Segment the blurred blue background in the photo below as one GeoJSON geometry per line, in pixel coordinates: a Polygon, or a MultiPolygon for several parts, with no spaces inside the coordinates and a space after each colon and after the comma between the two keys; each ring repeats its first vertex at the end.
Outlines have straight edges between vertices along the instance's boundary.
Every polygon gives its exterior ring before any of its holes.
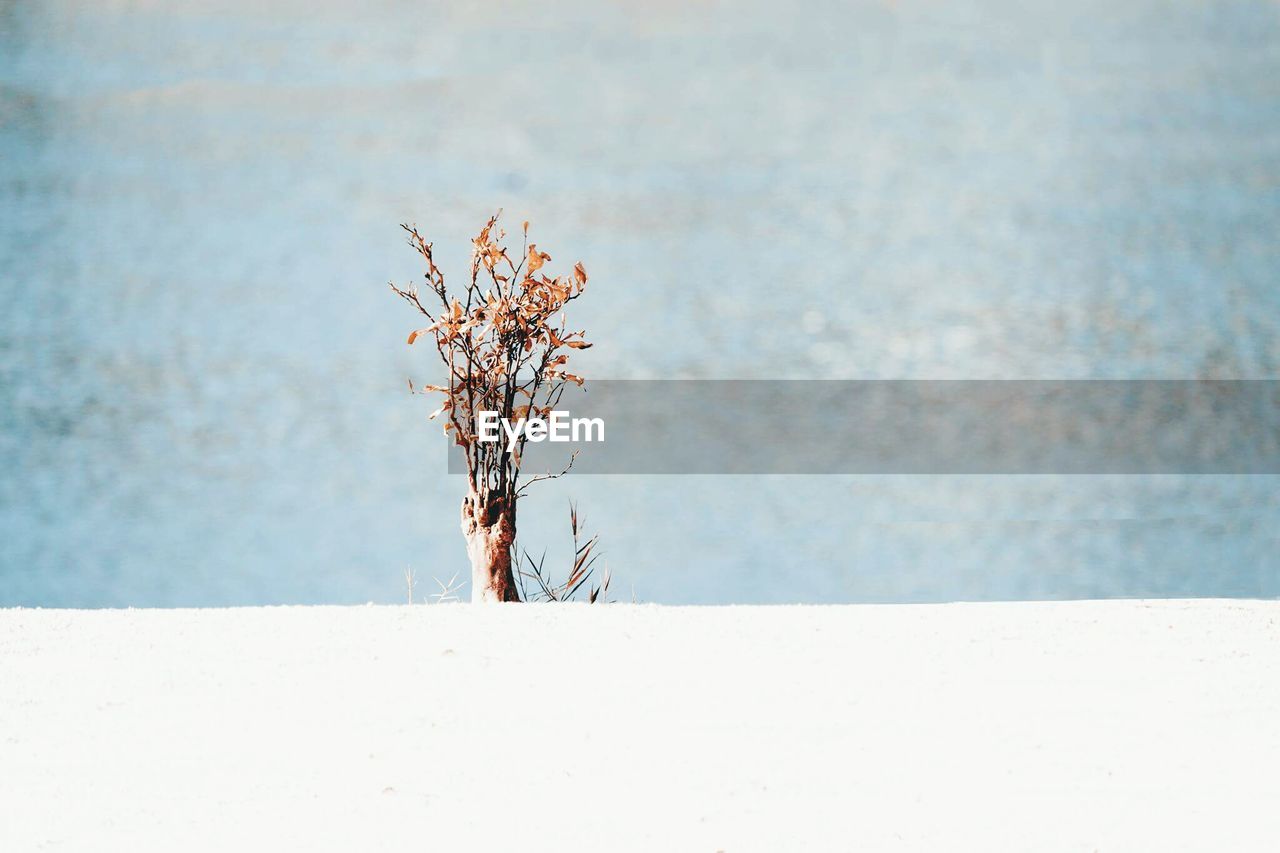
{"type": "MultiPolygon", "coordinates": [[[[593,279],[576,315],[597,343],[577,364],[597,378],[1280,378],[1280,4],[1273,2],[1009,2],[735,3],[295,4],[232,2],[3,2],[0,14],[0,605],[122,606],[403,601],[406,565],[430,588],[466,566],[456,515],[464,483],[444,475],[444,443],[404,380],[430,376],[427,353],[403,345],[416,320],[385,286],[420,275],[396,223],[414,221],[435,241],[446,274],[463,275],[471,234],[499,206],[513,231],[524,218],[559,270],[582,258],[593,279]]],[[[521,540],[568,558],[567,500],[577,499],[616,577],[617,597],[672,603],[902,601],[1140,596],[1280,596],[1280,498],[1275,477],[565,477],[521,504],[521,540]]]]}

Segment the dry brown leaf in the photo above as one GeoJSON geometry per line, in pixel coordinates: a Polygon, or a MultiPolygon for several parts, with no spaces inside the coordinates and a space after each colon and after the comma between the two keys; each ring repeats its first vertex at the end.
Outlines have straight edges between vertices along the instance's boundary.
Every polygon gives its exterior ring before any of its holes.
{"type": "Polygon", "coordinates": [[[528,259],[527,274],[531,275],[542,267],[546,261],[551,260],[551,255],[537,251],[536,244],[530,244],[528,250],[528,259]]]}
{"type": "MultiPolygon", "coordinates": [[[[523,222],[525,259],[518,271],[504,242],[504,235],[494,215],[472,242],[472,281],[460,290],[446,291],[443,277],[431,257],[431,245],[411,230],[411,241],[427,261],[427,281],[444,302],[443,311],[429,320],[430,326],[409,333],[408,344],[429,333],[448,371],[449,386],[408,384],[415,393],[440,392],[443,404],[428,416],[432,421],[445,414],[442,424],[444,434],[454,433],[450,442],[470,450],[479,439],[471,431],[478,410],[497,410],[507,417],[550,416],[551,405],[532,405],[534,383],[585,383],[582,376],[563,372],[571,356],[558,351],[557,347],[578,350],[590,347],[582,331],[567,332],[564,311],[567,303],[579,294],[588,277],[580,261],[566,275],[551,277],[547,271],[552,256],[528,241],[529,222],[523,222]],[[482,268],[489,271],[483,283],[475,276],[482,268]],[[526,405],[515,405],[522,394],[526,405]]],[[[520,466],[520,457],[502,454],[497,462],[482,454],[484,461],[471,463],[496,471],[498,466],[520,466]]],[[[417,299],[416,288],[397,289],[398,294],[414,303],[417,299]]]]}

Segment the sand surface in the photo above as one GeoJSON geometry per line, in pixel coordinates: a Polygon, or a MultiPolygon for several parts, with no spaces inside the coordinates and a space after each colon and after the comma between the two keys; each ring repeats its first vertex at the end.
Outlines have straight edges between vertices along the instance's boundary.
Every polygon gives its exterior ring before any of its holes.
{"type": "Polygon", "coordinates": [[[1018,849],[1023,850],[1272,849],[1280,827],[1280,609],[1278,602],[1108,602],[749,608],[407,606],[125,611],[0,610],[0,850],[555,850],[1018,849]]]}

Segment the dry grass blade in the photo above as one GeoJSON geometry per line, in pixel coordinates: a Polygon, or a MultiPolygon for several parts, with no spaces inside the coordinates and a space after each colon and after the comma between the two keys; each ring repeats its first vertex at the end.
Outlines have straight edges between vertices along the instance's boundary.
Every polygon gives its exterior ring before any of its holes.
{"type": "Polygon", "coordinates": [[[517,561],[519,581],[523,598],[527,601],[562,602],[575,600],[579,593],[585,591],[587,603],[603,602],[611,583],[611,575],[607,567],[599,585],[590,587],[589,583],[595,572],[594,564],[599,556],[597,549],[600,536],[594,535],[583,541],[584,523],[575,505],[570,502],[570,522],[574,548],[574,559],[567,577],[563,583],[554,583],[545,567],[546,551],[537,561],[525,550],[520,550],[517,561]],[[530,590],[528,582],[535,584],[537,588],[530,590]]]}
{"type": "Polygon", "coordinates": [[[524,562],[529,566],[530,572],[520,568],[520,577],[532,579],[538,584],[539,588],[532,599],[525,592],[525,600],[562,601],[561,588],[551,584],[549,578],[544,569],[546,555],[545,550],[536,564],[528,551],[523,551],[524,562]]]}
{"type": "Polygon", "coordinates": [[[447,583],[441,581],[437,578],[433,578],[440,588],[439,593],[434,593],[429,596],[438,604],[445,603],[455,603],[461,600],[457,594],[466,583],[466,581],[459,581],[459,573],[455,573],[447,583]]]}
{"type": "Polygon", "coordinates": [[[596,603],[600,596],[606,594],[609,588],[611,581],[611,573],[606,563],[606,565],[601,586],[592,589],[589,594],[589,603],[596,603]]]}

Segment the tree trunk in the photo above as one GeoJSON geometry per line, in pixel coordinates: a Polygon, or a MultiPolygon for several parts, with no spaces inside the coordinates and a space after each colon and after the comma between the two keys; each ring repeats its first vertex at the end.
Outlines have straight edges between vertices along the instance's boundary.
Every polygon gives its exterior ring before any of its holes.
{"type": "Polygon", "coordinates": [[[495,494],[482,495],[470,490],[462,503],[461,524],[472,569],[472,603],[489,602],[520,601],[512,569],[512,547],[516,532],[514,500],[495,494]]]}

